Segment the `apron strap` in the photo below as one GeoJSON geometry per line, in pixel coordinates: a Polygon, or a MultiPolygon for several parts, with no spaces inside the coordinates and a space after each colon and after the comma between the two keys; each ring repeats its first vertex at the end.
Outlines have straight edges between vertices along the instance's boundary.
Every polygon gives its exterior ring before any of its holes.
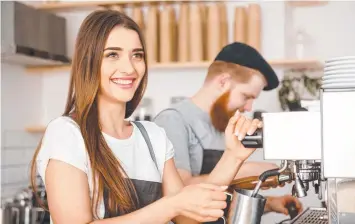
{"type": "Polygon", "coordinates": [[[155,164],[158,171],[159,171],[158,166],[155,155],[150,139],[148,134],[145,128],[140,122],[136,121],[132,121],[138,128],[140,131],[148,147],[151,157],[153,160],[155,164]]]}
{"type": "MultiPolygon", "coordinates": [[[[156,167],[159,174],[160,176],[160,173],[158,167],[158,166],[153,148],[148,134],[145,128],[140,122],[136,121],[130,121],[133,123],[137,126],[141,133],[147,145],[152,159],[156,167]]],[[[108,206],[107,196],[109,191],[105,186],[104,189],[103,193],[104,203],[104,207],[107,208],[108,206]]],[[[104,218],[108,218],[113,217],[113,214],[110,214],[106,208],[105,211],[104,218]]]]}

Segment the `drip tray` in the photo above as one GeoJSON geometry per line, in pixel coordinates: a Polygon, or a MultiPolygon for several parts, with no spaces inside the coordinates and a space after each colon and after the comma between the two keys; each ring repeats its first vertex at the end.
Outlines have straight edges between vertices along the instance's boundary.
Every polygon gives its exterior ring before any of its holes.
{"type": "Polygon", "coordinates": [[[328,224],[328,214],[326,209],[324,208],[308,208],[300,214],[293,220],[289,223],[294,224],[328,224]]]}

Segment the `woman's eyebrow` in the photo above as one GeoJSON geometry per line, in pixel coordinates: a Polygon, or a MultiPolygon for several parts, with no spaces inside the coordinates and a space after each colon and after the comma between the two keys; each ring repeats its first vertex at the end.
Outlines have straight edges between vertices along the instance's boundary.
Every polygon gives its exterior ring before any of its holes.
{"type": "Polygon", "coordinates": [[[124,50],[120,47],[108,47],[104,49],[104,51],[109,50],[113,50],[120,51],[124,50]]]}
{"type": "MultiPolygon", "coordinates": [[[[104,49],[104,51],[109,50],[123,51],[123,48],[119,47],[108,47],[104,49]]],[[[143,48],[136,48],[131,51],[133,52],[142,52],[143,50],[143,48]]]]}

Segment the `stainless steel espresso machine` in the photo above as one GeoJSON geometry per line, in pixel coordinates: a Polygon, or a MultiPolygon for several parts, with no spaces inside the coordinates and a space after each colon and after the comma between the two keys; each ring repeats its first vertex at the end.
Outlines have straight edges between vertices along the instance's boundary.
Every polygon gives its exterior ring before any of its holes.
{"type": "Polygon", "coordinates": [[[307,208],[288,223],[307,224],[313,223],[330,224],[355,224],[355,218],[355,91],[355,57],[345,57],[326,60],[322,87],[320,91],[320,111],[307,111],[268,113],[262,113],[264,128],[252,136],[248,136],[242,143],[247,147],[253,147],[264,148],[264,160],[282,160],[283,170],[291,171],[293,184],[292,194],[297,197],[307,197],[307,193],[312,190],[316,192],[320,200],[325,200],[325,208],[307,208]]]}

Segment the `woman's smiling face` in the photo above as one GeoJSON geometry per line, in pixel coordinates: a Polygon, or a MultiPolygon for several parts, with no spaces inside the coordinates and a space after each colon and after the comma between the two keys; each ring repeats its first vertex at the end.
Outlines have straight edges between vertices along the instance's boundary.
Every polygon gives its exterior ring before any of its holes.
{"type": "Polygon", "coordinates": [[[138,34],[136,31],[120,26],[113,29],[109,35],[104,49],[101,70],[101,75],[100,96],[108,100],[116,102],[124,102],[126,103],[132,99],[145,73],[146,64],[145,64],[143,47],[138,34]]]}

